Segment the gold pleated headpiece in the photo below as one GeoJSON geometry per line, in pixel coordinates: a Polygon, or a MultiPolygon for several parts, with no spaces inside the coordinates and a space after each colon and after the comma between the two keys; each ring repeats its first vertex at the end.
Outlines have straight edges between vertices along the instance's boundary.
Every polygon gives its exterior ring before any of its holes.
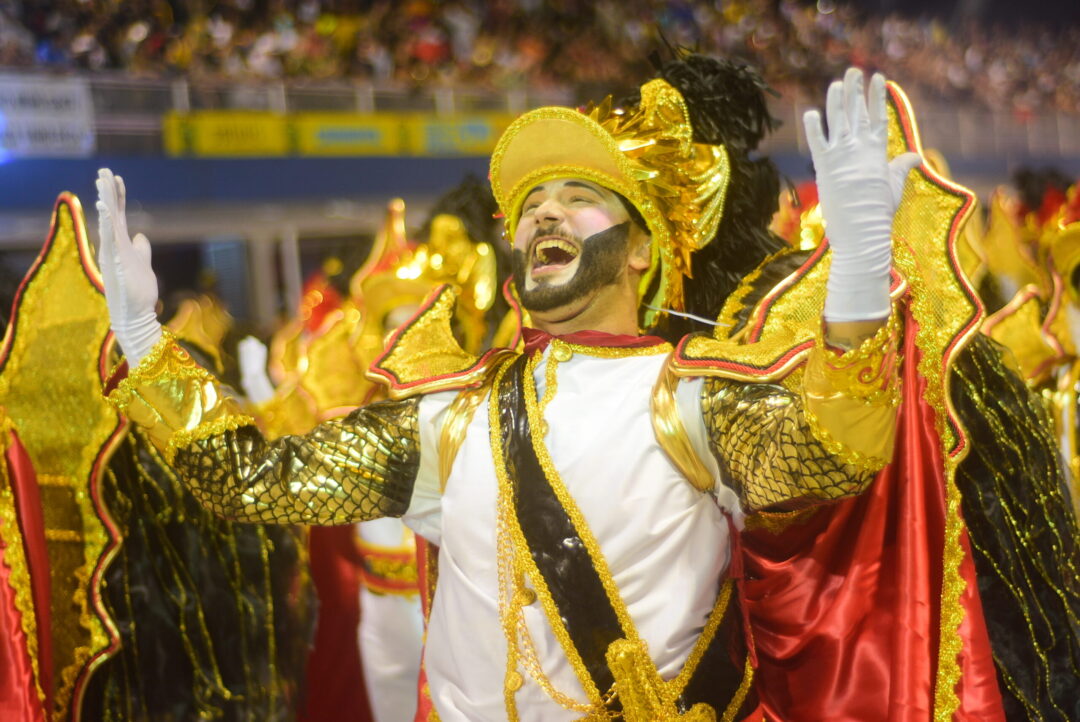
{"type": "Polygon", "coordinates": [[[724,146],[695,143],[687,104],[678,90],[660,78],[641,86],[639,106],[626,110],[614,108],[610,96],[598,105],[579,111],[563,107],[545,107],[528,112],[516,120],[501,137],[491,160],[491,183],[497,201],[506,219],[508,236],[514,236],[524,198],[534,186],[558,178],[583,178],[623,195],[642,214],[652,238],[652,263],[639,288],[639,298],[648,307],[642,316],[644,328],[654,325],[661,307],[683,311],[683,279],[692,275],[691,254],[708,244],[716,234],[722,215],[730,171],[729,157],[724,146]]]}

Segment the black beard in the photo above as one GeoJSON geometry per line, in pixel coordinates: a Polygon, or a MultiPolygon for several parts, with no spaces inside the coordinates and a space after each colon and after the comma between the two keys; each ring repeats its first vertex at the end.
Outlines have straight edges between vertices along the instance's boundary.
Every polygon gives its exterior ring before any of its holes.
{"type": "Polygon", "coordinates": [[[564,306],[605,286],[614,284],[625,270],[629,241],[630,222],[626,221],[591,236],[579,245],[582,249],[578,267],[574,275],[565,283],[554,286],[547,285],[543,279],[537,281],[537,288],[526,290],[525,282],[528,265],[525,252],[519,249],[513,250],[513,278],[523,306],[526,310],[543,312],[564,306]]]}

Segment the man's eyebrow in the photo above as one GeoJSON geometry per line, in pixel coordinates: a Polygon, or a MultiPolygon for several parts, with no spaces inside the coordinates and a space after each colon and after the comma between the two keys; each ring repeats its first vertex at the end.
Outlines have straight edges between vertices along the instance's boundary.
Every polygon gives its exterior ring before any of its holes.
{"type": "Polygon", "coordinates": [[[586,189],[596,193],[600,192],[595,186],[584,182],[574,181],[567,181],[563,186],[570,187],[577,187],[586,189]]]}
{"type": "Polygon", "coordinates": [[[524,197],[527,198],[536,192],[544,190],[544,185],[538,185],[529,190],[524,197]]]}

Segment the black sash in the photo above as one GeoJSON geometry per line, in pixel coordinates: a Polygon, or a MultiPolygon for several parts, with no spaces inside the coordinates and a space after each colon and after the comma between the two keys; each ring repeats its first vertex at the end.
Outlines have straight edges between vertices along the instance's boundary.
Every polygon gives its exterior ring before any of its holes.
{"type": "MultiPolygon", "coordinates": [[[[588,551],[551,486],[536,455],[527,418],[523,381],[527,368],[527,355],[515,360],[497,389],[502,437],[502,450],[513,495],[514,510],[531,555],[546,583],[564,624],[596,687],[603,694],[612,687],[613,677],[605,658],[609,644],[625,636],[588,551]]],[[[695,702],[708,702],[719,712],[726,708],[742,682],[746,653],[734,596],[716,635],[701,661],[680,701],[686,710],[695,702]]],[[[752,693],[743,706],[743,710],[753,710],[752,693]]]]}

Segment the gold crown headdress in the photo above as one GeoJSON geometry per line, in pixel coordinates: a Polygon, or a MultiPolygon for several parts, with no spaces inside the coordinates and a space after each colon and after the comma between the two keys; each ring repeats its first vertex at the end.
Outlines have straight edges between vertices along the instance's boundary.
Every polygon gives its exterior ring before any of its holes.
{"type": "Polygon", "coordinates": [[[730,173],[730,163],[725,146],[694,142],[688,106],[678,90],[663,79],[654,79],[641,87],[639,105],[629,110],[613,108],[610,96],[597,106],[580,111],[562,107],[541,107],[518,118],[501,137],[491,159],[491,184],[511,238],[516,229],[524,196],[535,186],[556,178],[575,177],[588,180],[623,195],[641,214],[651,235],[652,263],[639,288],[639,298],[645,305],[643,327],[653,326],[661,308],[683,311],[683,278],[691,276],[691,255],[712,241],[720,224],[730,173]]]}

